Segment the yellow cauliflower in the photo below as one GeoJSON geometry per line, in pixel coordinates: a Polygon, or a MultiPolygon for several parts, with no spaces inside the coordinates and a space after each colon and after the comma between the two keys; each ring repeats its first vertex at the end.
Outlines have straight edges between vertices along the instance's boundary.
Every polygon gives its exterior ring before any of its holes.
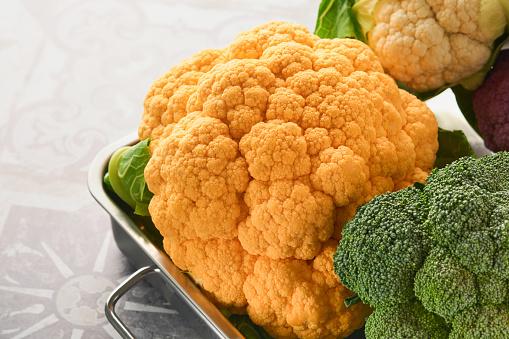
{"type": "Polygon", "coordinates": [[[141,140],[151,138],[151,158],[145,170],[145,178],[153,197],[149,206],[151,217],[164,238],[165,249],[180,269],[189,271],[207,295],[217,304],[238,313],[247,312],[254,322],[262,326],[274,337],[295,338],[345,337],[362,326],[371,309],[363,303],[346,309],[343,301],[353,293],[343,287],[332,270],[332,258],[344,224],[359,205],[376,195],[411,185],[415,181],[423,182],[433,167],[437,147],[437,122],[427,106],[411,95],[399,89],[392,78],[384,74],[382,66],[373,52],[362,42],[346,39],[322,40],[300,25],[274,21],[239,34],[227,48],[205,50],[181,62],[155,81],[146,98],[139,136],[141,140]]]}

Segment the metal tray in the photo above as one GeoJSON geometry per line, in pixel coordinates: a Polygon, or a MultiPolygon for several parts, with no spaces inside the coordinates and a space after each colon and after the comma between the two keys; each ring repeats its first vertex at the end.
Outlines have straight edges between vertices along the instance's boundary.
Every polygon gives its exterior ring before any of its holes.
{"type": "Polygon", "coordinates": [[[106,315],[109,321],[124,338],[135,338],[115,313],[115,305],[119,298],[141,279],[146,278],[148,282],[158,289],[161,293],[171,304],[204,338],[239,339],[244,338],[240,333],[219,310],[179,268],[175,266],[154,237],[133,215],[129,215],[121,207],[123,202],[117,201],[108,194],[103,183],[103,178],[111,155],[119,148],[126,145],[132,145],[138,142],[138,136],[134,133],[107,146],[98,153],[92,163],[88,173],[88,187],[91,194],[110,216],[113,235],[118,247],[133,265],[139,269],[113,292],[108,299],[105,310],[106,315]]]}

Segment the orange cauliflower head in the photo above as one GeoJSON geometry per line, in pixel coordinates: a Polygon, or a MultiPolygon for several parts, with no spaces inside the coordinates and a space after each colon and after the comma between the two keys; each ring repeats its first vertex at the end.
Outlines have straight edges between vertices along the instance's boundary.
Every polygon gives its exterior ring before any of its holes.
{"type": "Polygon", "coordinates": [[[145,177],[149,188],[154,194],[148,210],[164,238],[165,249],[181,269],[188,270],[209,297],[216,303],[237,313],[246,312],[273,336],[288,338],[346,337],[361,326],[371,310],[362,304],[346,309],[343,300],[353,293],[342,286],[332,270],[332,257],[344,223],[352,217],[356,207],[379,194],[403,188],[417,181],[423,182],[433,167],[438,146],[436,119],[426,105],[408,93],[399,89],[393,79],[383,73],[383,68],[374,53],[360,41],[346,39],[321,40],[301,25],[275,21],[264,24],[242,33],[225,49],[207,49],[179,63],[154,82],[144,102],[145,109],[139,129],[140,140],[151,138],[150,148],[152,156],[145,170],[145,177]]]}

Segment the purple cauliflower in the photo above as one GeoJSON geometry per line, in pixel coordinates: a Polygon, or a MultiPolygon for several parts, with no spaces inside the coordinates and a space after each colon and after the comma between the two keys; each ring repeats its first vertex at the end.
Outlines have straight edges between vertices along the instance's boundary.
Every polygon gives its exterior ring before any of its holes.
{"type": "Polygon", "coordinates": [[[484,139],[485,146],[495,152],[509,150],[509,50],[502,50],[499,55],[492,69],[488,74],[484,82],[474,93],[472,99],[473,108],[478,122],[478,128],[484,139]]]}

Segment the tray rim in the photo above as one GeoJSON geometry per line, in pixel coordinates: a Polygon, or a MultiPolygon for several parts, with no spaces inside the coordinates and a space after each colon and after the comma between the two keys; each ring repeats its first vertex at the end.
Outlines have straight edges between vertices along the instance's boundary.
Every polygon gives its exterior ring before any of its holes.
{"type": "Polygon", "coordinates": [[[120,147],[133,145],[139,141],[137,133],[133,132],[109,144],[100,150],[94,158],[88,171],[87,182],[89,192],[96,201],[110,216],[118,225],[161,271],[164,276],[168,279],[175,288],[177,293],[186,301],[191,311],[201,318],[217,338],[243,339],[244,337],[226,318],[219,310],[201,291],[196,284],[175,265],[167,254],[156,246],[140,229],[124,210],[119,207],[106,191],[103,182],[103,176],[106,171],[110,157],[120,147]]]}

